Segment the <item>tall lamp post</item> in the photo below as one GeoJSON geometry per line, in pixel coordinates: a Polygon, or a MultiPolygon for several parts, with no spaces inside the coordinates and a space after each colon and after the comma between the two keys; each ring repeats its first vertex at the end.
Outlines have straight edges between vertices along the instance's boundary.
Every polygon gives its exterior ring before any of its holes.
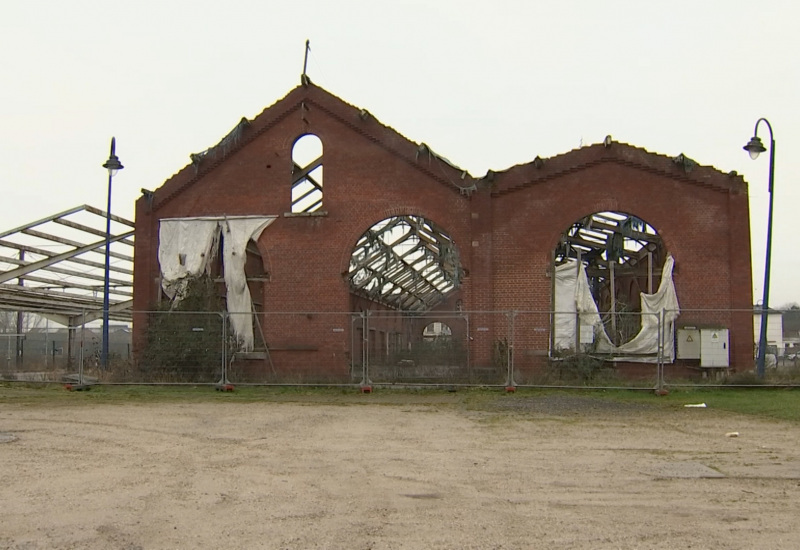
{"type": "Polygon", "coordinates": [[[774,185],[775,142],[772,128],[768,120],[764,118],[759,118],[756,123],[753,136],[744,149],[749,152],[750,157],[755,160],[759,155],[767,150],[762,143],[761,139],[757,136],[758,126],[762,121],[767,125],[770,135],[770,146],[769,181],[768,185],[769,195],[765,268],[761,314],[761,320],[757,362],[757,376],[763,378],[765,374],[765,364],[767,341],[768,311],[771,255],[774,185]]]}
{"type": "Polygon", "coordinates": [[[119,160],[115,153],[115,137],[111,138],[110,155],[108,159],[102,166],[108,170],[108,187],[106,219],[105,261],[104,278],[103,309],[102,346],[101,362],[101,366],[104,370],[108,368],[109,336],[109,303],[110,281],[110,249],[111,227],[111,203],[112,181],[115,174],[124,167],[119,160]]]}

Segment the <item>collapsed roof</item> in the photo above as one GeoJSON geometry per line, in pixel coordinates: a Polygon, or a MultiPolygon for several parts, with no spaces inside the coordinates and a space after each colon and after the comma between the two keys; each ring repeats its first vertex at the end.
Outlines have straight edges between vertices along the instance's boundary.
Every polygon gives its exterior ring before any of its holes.
{"type": "Polygon", "coordinates": [[[424,312],[434,307],[446,299],[447,295],[459,286],[462,274],[462,270],[457,250],[450,237],[440,228],[430,221],[418,216],[404,215],[386,219],[370,228],[359,240],[352,254],[349,272],[350,288],[353,293],[400,310],[424,312]]]}
{"type": "Polygon", "coordinates": [[[662,240],[654,228],[639,218],[619,212],[599,212],[577,221],[564,233],[557,247],[555,260],[557,265],[571,258],[576,258],[589,265],[594,274],[609,262],[614,262],[623,267],[637,267],[641,261],[647,258],[648,253],[655,253],[662,245],[662,240]]]}

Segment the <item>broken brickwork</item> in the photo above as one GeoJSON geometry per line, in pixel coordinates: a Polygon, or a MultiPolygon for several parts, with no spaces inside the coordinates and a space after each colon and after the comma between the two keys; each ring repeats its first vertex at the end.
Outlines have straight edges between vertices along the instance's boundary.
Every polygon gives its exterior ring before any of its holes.
{"type": "MultiPolygon", "coordinates": [[[[656,229],[666,251],[675,258],[674,279],[684,324],[700,319],[689,310],[743,310],[716,314],[713,322],[730,329],[731,365],[752,368],[753,346],[750,241],[747,187],[742,177],[700,165],[683,156],[672,158],[611,140],[478,177],[466,173],[423,144],[414,143],[375,119],[369,112],[350,105],[308,81],[250,121],[243,121],[216,147],[192,157],[192,163],[137,201],[134,311],[150,311],[161,298],[158,246],[159,219],[207,216],[278,216],[249,249],[248,280],[257,312],[346,312],[426,309],[435,312],[552,311],[554,252],[570,226],[598,212],[627,212],[656,229]],[[429,273],[427,282],[397,266],[404,249],[379,246],[391,239],[370,229],[387,220],[399,220],[422,227],[412,241],[438,253],[417,261],[417,271],[429,273]],[[295,144],[303,135],[317,136],[322,153],[298,162],[295,144]]],[[[351,328],[332,330],[324,316],[310,316],[288,323],[261,327],[277,368],[291,369],[313,364],[316,356],[337,357],[333,370],[349,371],[351,328]]],[[[507,327],[494,315],[474,315],[468,340],[473,365],[490,364],[496,343],[506,336],[507,327]]],[[[523,316],[516,326],[515,365],[536,367],[551,335],[539,316],[526,327],[523,316]]],[[[140,344],[147,317],[139,312],[134,317],[137,340],[140,344]]],[[[386,318],[379,322],[396,327],[399,321],[386,318]]]]}

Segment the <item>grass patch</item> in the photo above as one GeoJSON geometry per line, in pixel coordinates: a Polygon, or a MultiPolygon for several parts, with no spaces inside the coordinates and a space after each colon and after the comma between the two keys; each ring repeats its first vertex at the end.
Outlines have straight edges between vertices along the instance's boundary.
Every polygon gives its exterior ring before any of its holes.
{"type": "Polygon", "coordinates": [[[405,390],[385,389],[362,395],[357,387],[250,386],[236,386],[235,391],[229,392],[216,391],[214,386],[208,385],[141,386],[135,385],[95,385],[88,391],[67,391],[62,384],[34,384],[0,383],[0,403],[27,405],[77,405],[90,403],[103,404],[168,403],[184,404],[189,403],[233,402],[244,403],[271,402],[288,402],[328,404],[451,404],[469,401],[472,394],[476,400],[489,399],[492,394],[496,395],[497,391],[466,389],[458,392],[449,392],[438,389],[405,390]]]}
{"type": "Polygon", "coordinates": [[[666,396],[657,397],[649,393],[616,390],[591,393],[604,398],[626,401],[655,401],[668,408],[681,408],[687,404],[705,403],[710,409],[727,411],[747,415],[796,422],[800,422],[800,391],[789,388],[784,389],[764,388],[727,388],[673,390],[666,396]]]}
{"type": "Polygon", "coordinates": [[[673,390],[666,396],[656,396],[651,392],[624,390],[577,390],[573,391],[519,388],[514,394],[507,394],[497,388],[461,388],[456,391],[446,391],[442,389],[377,389],[372,394],[362,394],[354,387],[237,386],[234,392],[218,392],[211,386],[124,386],[102,385],[94,386],[90,391],[69,392],[61,385],[38,385],[2,383],[0,387],[0,403],[27,406],[77,406],[94,404],[201,403],[231,403],[286,402],[316,404],[357,405],[369,404],[454,406],[471,410],[490,410],[496,412],[498,403],[557,395],[564,395],[625,403],[640,403],[667,409],[682,409],[686,403],[706,403],[709,409],[800,423],[800,391],[789,389],[747,388],[688,389],[673,390]]]}

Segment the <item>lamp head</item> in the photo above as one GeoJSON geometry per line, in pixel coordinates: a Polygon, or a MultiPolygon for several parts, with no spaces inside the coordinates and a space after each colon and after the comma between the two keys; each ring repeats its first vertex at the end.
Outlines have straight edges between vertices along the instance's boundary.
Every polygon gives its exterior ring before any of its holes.
{"type": "Polygon", "coordinates": [[[750,154],[751,159],[755,160],[759,155],[761,153],[765,152],[766,150],[760,138],[755,136],[742,148],[750,154]]]}
{"type": "Polygon", "coordinates": [[[111,142],[110,154],[109,159],[102,166],[107,169],[109,174],[109,177],[113,177],[118,171],[124,168],[118,158],[115,154],[115,139],[113,136],[111,142]]]}

